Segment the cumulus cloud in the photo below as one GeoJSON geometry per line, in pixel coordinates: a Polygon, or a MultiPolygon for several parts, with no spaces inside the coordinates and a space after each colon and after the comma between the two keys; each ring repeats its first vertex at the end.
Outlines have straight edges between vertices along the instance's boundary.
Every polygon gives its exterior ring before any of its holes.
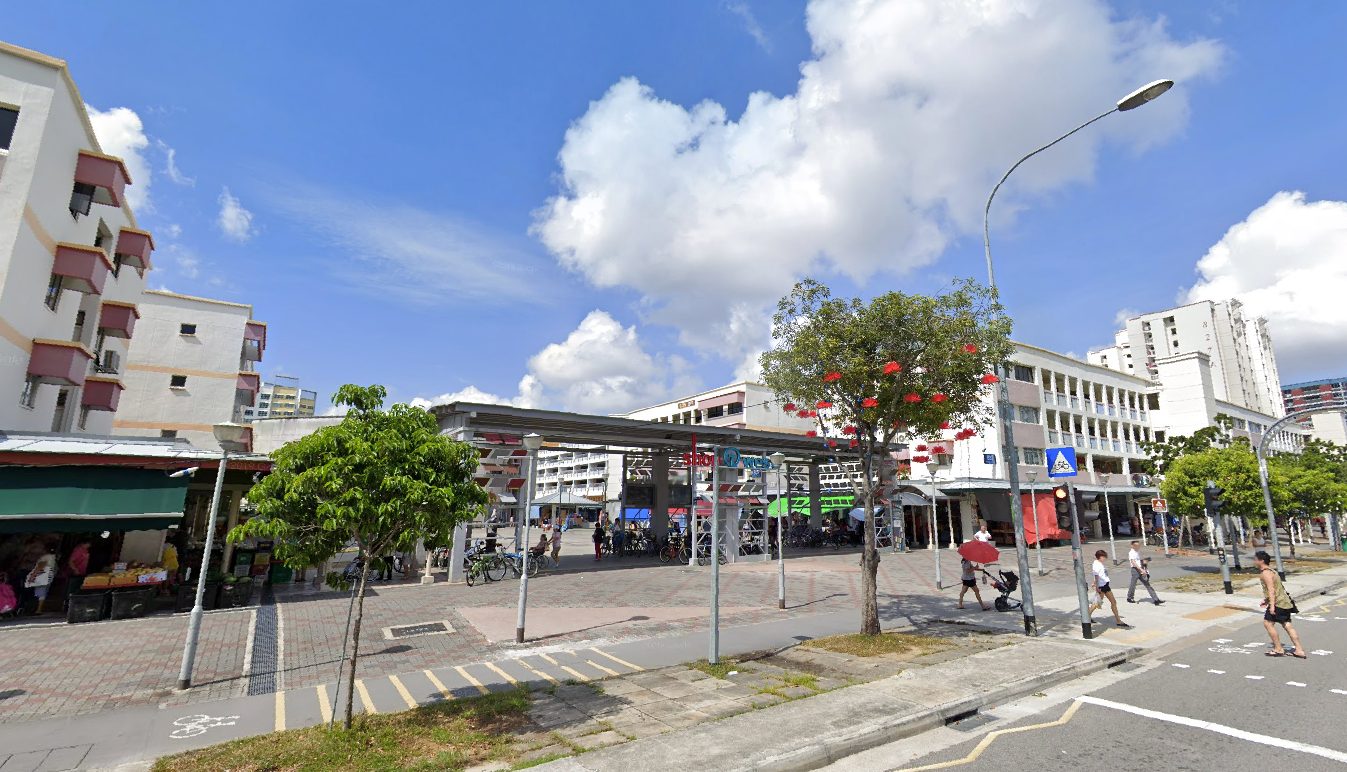
{"type": "Polygon", "coordinates": [[[625,327],[604,310],[593,310],[560,342],[550,344],[529,359],[526,373],[519,382],[517,396],[506,398],[472,387],[430,399],[416,398],[411,404],[426,407],[456,401],[471,401],[599,414],[621,412],[662,401],[673,395],[695,389],[686,362],[676,357],[656,357],[647,352],[634,326],[625,327]]]}
{"type": "Polygon", "coordinates": [[[217,226],[225,236],[231,240],[242,243],[251,239],[255,232],[252,222],[253,214],[241,205],[239,199],[232,195],[227,187],[223,188],[218,200],[220,207],[216,222],[217,226]]]}
{"type": "Polygon", "coordinates": [[[1197,263],[1198,282],[1187,292],[1187,301],[1239,299],[1250,317],[1266,317],[1281,373],[1289,380],[1336,375],[1323,369],[1347,360],[1347,257],[1347,201],[1307,201],[1304,192],[1279,192],[1230,229],[1197,263]]]}
{"type": "Polygon", "coordinates": [[[980,230],[982,205],[994,181],[1023,153],[1099,112],[1143,82],[1169,76],[1181,84],[1151,106],[1101,123],[1022,168],[998,201],[998,216],[1009,217],[1026,197],[1090,178],[1100,143],[1113,142],[1138,150],[1180,132],[1189,114],[1187,87],[1218,69],[1223,50],[1215,41],[1175,41],[1162,20],[1116,19],[1104,3],[1092,0],[950,3],[943,0],[813,0],[806,17],[814,48],[793,94],[752,93],[738,117],[711,100],[689,107],[664,100],[633,77],[619,80],[568,129],[559,156],[561,188],[536,214],[534,232],[562,263],[600,287],[626,286],[640,292],[647,321],[677,326],[685,344],[718,351],[734,362],[746,361],[767,335],[768,307],[801,275],[836,272],[862,282],[883,271],[896,276],[934,261],[954,238],[980,230]],[[730,334],[746,318],[758,332],[744,340],[730,334]]]}
{"type": "Polygon", "coordinates": [[[104,153],[122,158],[133,183],[126,188],[126,198],[134,212],[151,212],[150,193],[152,179],[151,167],[144,153],[149,144],[141,119],[135,111],[126,107],[118,107],[103,111],[85,104],[97,140],[104,153]]]}

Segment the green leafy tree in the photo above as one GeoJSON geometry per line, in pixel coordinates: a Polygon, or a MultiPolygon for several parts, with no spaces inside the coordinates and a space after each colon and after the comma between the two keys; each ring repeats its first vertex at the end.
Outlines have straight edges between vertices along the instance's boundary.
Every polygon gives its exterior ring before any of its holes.
{"type": "Polygon", "coordinates": [[[1143,442],[1140,447],[1148,456],[1147,463],[1138,465],[1153,474],[1165,475],[1171,464],[1183,456],[1202,452],[1212,448],[1226,447],[1231,443],[1230,431],[1234,421],[1224,414],[1217,414],[1214,418],[1216,425],[1202,428],[1190,435],[1172,435],[1167,437],[1164,442],[1143,442]]]}
{"type": "MultiPolygon", "coordinates": [[[[1167,499],[1171,511],[1186,517],[1201,517],[1205,515],[1203,489],[1209,480],[1223,488],[1224,514],[1244,518],[1252,525],[1261,527],[1267,524],[1265,507],[1256,457],[1248,443],[1235,442],[1226,447],[1215,447],[1181,456],[1169,464],[1161,488],[1162,495],[1167,499]]],[[[1273,474],[1270,481],[1275,503],[1289,504],[1285,475],[1273,474]]]]}
{"type": "Polygon", "coordinates": [[[473,479],[479,456],[471,446],[440,435],[436,420],[426,411],[399,403],[383,411],[384,387],[344,385],[334,395],[333,404],[349,408],[343,421],[285,445],[273,454],[273,470],[249,491],[249,501],[256,506],[258,515],[228,533],[230,542],[255,537],[274,540],[276,559],[294,568],[324,562],[353,543],[364,562],[357,588],[344,723],[350,729],[364,599],[369,574],[375,559],[394,552],[415,550],[416,543],[447,544],[455,526],[479,513],[487,500],[486,493],[473,479]]]}
{"type": "MultiPolygon", "coordinates": [[[[869,300],[834,298],[826,286],[809,278],[796,284],[792,292],[780,301],[774,319],[775,346],[760,357],[764,381],[781,398],[799,404],[801,411],[819,410],[822,446],[860,456],[863,480],[857,486],[857,497],[870,514],[881,482],[875,478],[876,457],[896,449],[899,442],[913,437],[939,437],[946,427],[985,423],[993,414],[983,399],[993,378],[990,374],[1010,357],[1010,324],[992,292],[971,281],[956,282],[949,292],[935,296],[888,292],[869,300]]],[[[873,516],[867,516],[864,526],[861,633],[879,634],[876,577],[879,561],[873,516]]]]}

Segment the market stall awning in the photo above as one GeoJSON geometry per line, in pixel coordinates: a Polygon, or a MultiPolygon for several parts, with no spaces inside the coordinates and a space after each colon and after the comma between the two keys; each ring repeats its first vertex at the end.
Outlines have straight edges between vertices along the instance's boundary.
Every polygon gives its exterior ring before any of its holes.
{"type": "Polygon", "coordinates": [[[536,506],[553,506],[595,508],[602,508],[602,503],[566,492],[559,492],[545,495],[534,499],[531,503],[536,506]]]}
{"type": "Polygon", "coordinates": [[[0,533],[59,532],[160,529],[176,524],[182,519],[189,478],[169,478],[162,470],[53,466],[49,467],[0,467],[0,533]]]}

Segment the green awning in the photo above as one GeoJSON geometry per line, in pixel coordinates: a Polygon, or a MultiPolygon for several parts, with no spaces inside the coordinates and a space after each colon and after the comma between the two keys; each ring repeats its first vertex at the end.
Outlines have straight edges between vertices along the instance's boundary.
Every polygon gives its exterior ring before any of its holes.
{"type": "Polygon", "coordinates": [[[163,471],[120,467],[61,466],[57,467],[0,467],[0,533],[65,532],[162,529],[178,523],[183,516],[188,478],[169,478],[163,471]]]}
{"type": "MultiPolygon", "coordinates": [[[[850,510],[853,506],[855,499],[853,494],[844,494],[840,495],[824,495],[819,497],[821,513],[839,509],[845,509],[850,510]]],[[[790,510],[794,513],[810,516],[810,498],[806,496],[791,496],[789,500],[790,510]]],[[[767,515],[771,517],[778,517],[783,514],[785,497],[781,497],[771,502],[767,509],[767,515]]]]}

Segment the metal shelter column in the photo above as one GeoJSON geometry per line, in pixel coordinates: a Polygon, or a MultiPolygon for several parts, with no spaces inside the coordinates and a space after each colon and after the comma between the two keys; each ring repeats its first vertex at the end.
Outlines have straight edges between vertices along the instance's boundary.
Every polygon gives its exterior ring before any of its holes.
{"type": "Polygon", "coordinates": [[[811,462],[809,466],[809,524],[811,528],[821,528],[823,519],[821,500],[821,485],[819,477],[818,462],[811,462]]]}
{"type": "Polygon", "coordinates": [[[669,525],[670,484],[669,480],[670,460],[666,453],[656,453],[652,459],[652,479],[654,486],[654,498],[650,515],[650,527],[652,535],[658,542],[668,535],[669,525]]]}

